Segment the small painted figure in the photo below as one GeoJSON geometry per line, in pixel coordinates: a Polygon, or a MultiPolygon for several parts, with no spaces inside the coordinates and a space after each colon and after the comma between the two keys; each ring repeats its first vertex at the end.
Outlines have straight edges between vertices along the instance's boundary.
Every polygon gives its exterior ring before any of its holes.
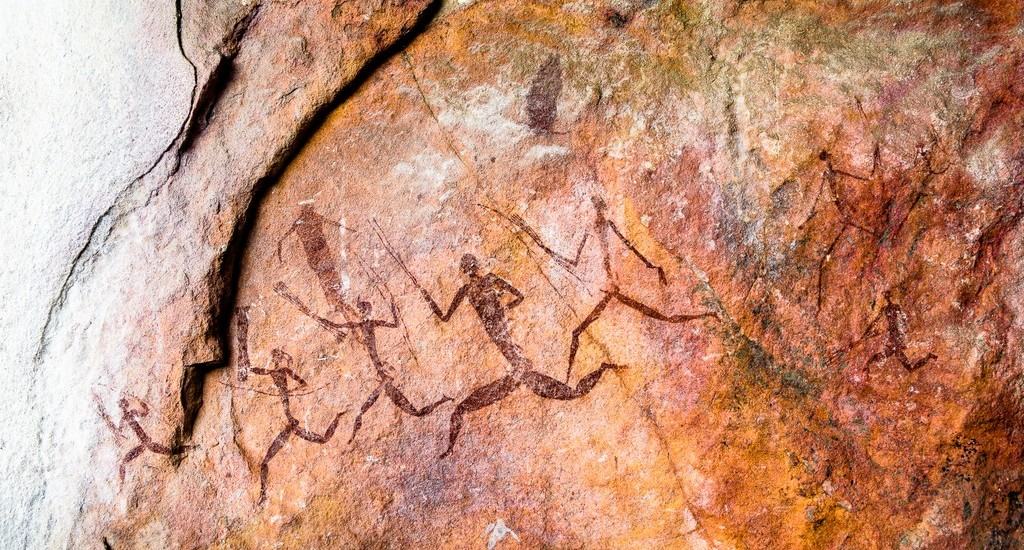
{"type": "Polygon", "coordinates": [[[124,427],[129,427],[139,441],[138,445],[129,450],[119,462],[119,478],[123,481],[127,464],[139,457],[146,450],[158,454],[170,456],[181,454],[194,447],[186,446],[179,449],[172,449],[171,447],[154,442],[141,426],[138,419],[148,416],[150,412],[149,405],[139,399],[139,408],[133,408],[127,398],[121,398],[118,402],[121,413],[120,423],[115,424],[109,415],[102,406],[97,397],[96,402],[101,418],[118,438],[125,438],[124,427]]]}
{"type": "Polygon", "coordinates": [[[256,375],[264,375],[270,377],[278,391],[280,396],[286,420],[285,427],[272,442],[261,463],[260,477],[261,485],[258,504],[262,505],[266,499],[266,492],[269,463],[293,435],[312,443],[325,444],[332,438],[343,412],[338,413],[322,435],[317,434],[300,427],[299,422],[293,415],[290,409],[289,394],[289,379],[294,380],[300,388],[307,385],[306,381],[296,374],[291,368],[293,359],[290,355],[279,349],[273,349],[272,354],[273,368],[269,369],[259,368],[252,368],[251,372],[256,375]]]}
{"type": "Polygon", "coordinates": [[[884,294],[885,304],[876,320],[884,317],[887,326],[885,343],[882,350],[871,356],[865,365],[865,377],[870,377],[870,366],[894,357],[906,371],[913,372],[923,367],[929,362],[938,358],[935,354],[930,352],[916,360],[911,360],[906,354],[906,348],[907,316],[900,306],[891,301],[891,291],[886,290],[884,294]]]}
{"type": "Polygon", "coordinates": [[[379,378],[379,383],[361,407],[355,421],[349,442],[353,441],[362,425],[362,417],[376,402],[383,392],[393,404],[406,414],[416,417],[421,417],[429,414],[442,404],[453,399],[446,396],[421,408],[415,407],[410,401],[396,386],[388,364],[382,360],[379,353],[376,332],[377,328],[398,328],[398,308],[392,300],[391,307],[392,321],[371,319],[372,307],[369,302],[361,300],[356,304],[360,319],[354,322],[337,323],[316,315],[281,283],[274,286],[277,292],[295,305],[305,314],[313,318],[323,327],[341,337],[347,331],[358,331],[370,360],[379,378]]]}
{"type": "MultiPolygon", "coordinates": [[[[310,442],[318,444],[325,444],[332,438],[343,413],[339,412],[322,435],[310,431],[301,427],[299,422],[290,410],[290,396],[289,381],[294,380],[300,389],[307,386],[307,382],[292,370],[293,358],[281,349],[272,349],[272,368],[252,367],[248,352],[246,338],[239,337],[239,361],[246,366],[247,373],[270,377],[277,390],[277,395],[281,400],[286,421],[284,429],[275,437],[261,462],[260,473],[260,493],[257,505],[262,506],[266,500],[267,479],[269,472],[269,463],[293,435],[310,442]]],[[[236,322],[241,332],[243,326],[247,337],[248,319],[248,308],[237,308],[236,313],[236,322]]]]}

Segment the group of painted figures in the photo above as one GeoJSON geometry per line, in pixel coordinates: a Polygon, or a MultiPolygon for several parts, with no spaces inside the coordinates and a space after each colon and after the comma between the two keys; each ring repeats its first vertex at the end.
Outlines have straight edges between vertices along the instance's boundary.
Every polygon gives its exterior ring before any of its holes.
{"type": "MultiPolygon", "coordinates": [[[[611,262],[611,235],[648,268],[656,271],[662,285],[668,284],[664,270],[644,256],[607,216],[607,206],[601,198],[593,197],[594,221],[571,257],[554,251],[521,217],[487,207],[524,234],[558,264],[571,272],[578,264],[591,232],[598,241],[608,282],[601,299],[572,332],[565,383],[535,370],[532,362],[511,336],[508,313],[524,301],[524,295],[506,280],[493,273],[483,273],[475,256],[463,254],[459,267],[465,279],[446,308],[441,306],[407,266],[378,227],[374,227],[383,247],[419,291],[427,307],[441,322],[448,322],[465,301],[473,307],[484,331],[511,367],[504,376],[475,388],[455,405],[450,417],[448,444],[440,458],[451,455],[467,415],[501,401],[522,386],[544,399],[573,400],[588,395],[607,371],[624,367],[605,362],[578,380],[575,386],[568,384],[579,346],[580,335],[615,301],[649,318],[669,323],[680,323],[719,316],[713,311],[667,315],[621,292],[611,262]]],[[[282,283],[275,284],[274,291],[340,341],[352,336],[363,346],[380,381],[356,414],[349,442],[354,440],[361,427],[364,415],[383,394],[405,414],[421,418],[454,398],[446,396],[418,408],[400,391],[393,378],[391,365],[380,357],[376,330],[399,328],[399,314],[392,296],[389,320],[373,318],[371,303],[359,299],[354,308],[344,301],[340,279],[324,231],[325,225],[342,226],[316,213],[310,204],[304,204],[299,215],[281,241],[294,232],[302,244],[309,266],[313,269],[334,313],[343,319],[331,320],[313,311],[282,283]]],[[[293,358],[281,349],[272,349],[270,368],[253,367],[248,353],[249,307],[239,307],[234,314],[239,381],[244,381],[251,375],[270,377],[281,400],[287,424],[270,445],[261,463],[259,504],[265,503],[269,463],[293,435],[318,445],[328,442],[334,435],[343,413],[338,413],[321,435],[303,428],[290,410],[289,395],[306,386],[306,381],[293,370],[293,358]]],[[[931,354],[914,362],[905,356],[905,317],[898,305],[892,304],[887,293],[885,306],[868,328],[870,332],[883,316],[888,324],[887,345],[870,362],[896,357],[907,370],[916,370],[935,357],[931,354]]],[[[148,413],[148,406],[136,410],[124,399],[120,400],[121,424],[116,425],[100,407],[100,412],[107,424],[120,435],[126,422],[141,440],[121,461],[120,474],[123,479],[125,465],[146,450],[167,455],[185,451],[154,443],[137,422],[148,413]]]]}

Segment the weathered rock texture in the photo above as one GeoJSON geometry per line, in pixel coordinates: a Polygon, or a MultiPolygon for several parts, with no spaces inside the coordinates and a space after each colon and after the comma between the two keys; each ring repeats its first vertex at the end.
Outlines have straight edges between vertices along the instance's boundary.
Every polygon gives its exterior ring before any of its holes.
{"type": "Polygon", "coordinates": [[[469,2],[442,6],[420,2],[185,3],[178,7],[178,41],[196,77],[188,115],[155,164],[124,187],[91,228],[56,289],[32,354],[28,404],[40,431],[20,457],[32,492],[25,522],[8,521],[5,538],[42,546],[179,547],[932,548],[1014,548],[1024,543],[1024,386],[1021,343],[1024,191],[1024,30],[1021,6],[1013,2],[469,2]],[[23,538],[29,526],[49,533],[23,538]]]}

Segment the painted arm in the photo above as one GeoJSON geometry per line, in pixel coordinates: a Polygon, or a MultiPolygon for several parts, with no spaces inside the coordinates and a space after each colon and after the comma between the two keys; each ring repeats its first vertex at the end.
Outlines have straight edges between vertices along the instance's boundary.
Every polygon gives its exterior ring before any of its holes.
{"type": "Polygon", "coordinates": [[[391,246],[378,225],[376,229],[378,237],[388,253],[408,276],[415,287],[420,291],[421,295],[427,303],[431,310],[441,321],[446,322],[451,318],[468,291],[469,285],[463,285],[457,292],[447,311],[443,313],[439,306],[426,289],[422,286],[413,272],[407,267],[398,254],[391,246]]]}
{"type": "Polygon", "coordinates": [[[307,382],[293,371],[292,369],[286,367],[281,369],[284,374],[289,377],[296,381],[300,386],[306,386],[307,382]]]}
{"type": "Polygon", "coordinates": [[[287,367],[283,367],[268,369],[258,367],[254,367],[251,372],[258,375],[269,375],[276,381],[277,379],[276,374],[282,374],[287,378],[291,378],[298,382],[300,386],[305,386],[306,382],[291,369],[287,367]]]}
{"type": "Polygon", "coordinates": [[[575,255],[572,259],[555,251],[544,243],[539,233],[529,226],[522,217],[517,214],[512,214],[508,219],[531,238],[540,248],[562,266],[566,268],[574,268],[578,266],[580,257],[583,249],[589,237],[589,232],[585,232],[578,246],[575,255]]]}
{"type": "Polygon", "coordinates": [[[398,313],[397,306],[393,299],[391,302],[391,309],[392,319],[391,321],[377,320],[373,321],[373,326],[378,326],[390,328],[396,328],[398,325],[398,313]]]}
{"type": "Polygon", "coordinates": [[[885,312],[884,307],[869,323],[865,329],[861,337],[856,342],[866,339],[875,335],[875,329],[878,322],[885,318],[885,312]]]}
{"type": "Polygon", "coordinates": [[[119,438],[124,438],[123,427],[123,418],[121,424],[115,424],[107,412],[103,407],[98,397],[94,396],[94,400],[101,418],[111,431],[119,438]]]}
{"type": "Polygon", "coordinates": [[[456,293],[446,312],[442,312],[440,307],[425,289],[417,284],[425,301],[427,302],[432,312],[443,322],[447,322],[452,316],[466,296],[469,286],[468,284],[462,286],[456,293]]]}
{"type": "Polygon", "coordinates": [[[583,237],[578,247],[576,252],[575,257],[571,263],[574,268],[578,265],[581,254],[588,240],[589,232],[585,232],[583,237]]]}
{"type": "Polygon", "coordinates": [[[607,220],[608,224],[615,234],[635,256],[639,258],[645,265],[648,269],[654,269],[658,272],[659,280],[663,285],[667,285],[667,280],[663,268],[650,261],[644,256],[640,252],[633,244],[630,240],[625,237],[611,220],[607,220]]]}
{"type": "Polygon", "coordinates": [[[278,240],[277,245],[277,255],[279,262],[283,261],[282,256],[282,244],[292,233],[296,231],[298,223],[293,223],[287,232],[278,240]]]}
{"type": "Polygon", "coordinates": [[[535,230],[518,214],[507,214],[501,211],[481,203],[480,206],[488,209],[502,217],[522,231],[538,246],[558,263],[567,269],[577,267],[583,249],[589,237],[589,232],[585,233],[576,251],[575,257],[571,259],[559,253],[548,246],[543,240],[540,234],[535,230]]]}
{"type": "Polygon", "coordinates": [[[321,317],[314,312],[288,289],[287,285],[282,282],[279,282],[273,286],[276,292],[294,305],[298,309],[307,316],[314,320],[326,330],[335,333],[340,342],[346,335],[345,331],[359,326],[360,322],[355,322],[337,323],[321,317]]]}
{"type": "Polygon", "coordinates": [[[506,309],[512,309],[521,304],[524,299],[524,295],[516,288],[507,281],[500,277],[494,276],[495,283],[501,288],[515,297],[511,302],[506,305],[506,309]]]}
{"type": "Polygon", "coordinates": [[[843,352],[851,350],[869,338],[876,336],[877,332],[875,331],[877,323],[885,317],[884,310],[876,314],[874,318],[867,325],[861,335],[850,343],[843,352]]]}

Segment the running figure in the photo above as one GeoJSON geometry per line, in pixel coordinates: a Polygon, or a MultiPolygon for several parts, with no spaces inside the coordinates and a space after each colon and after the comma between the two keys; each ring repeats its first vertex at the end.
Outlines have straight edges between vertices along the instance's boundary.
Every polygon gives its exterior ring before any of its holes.
{"type": "Polygon", "coordinates": [[[892,290],[886,290],[883,294],[885,303],[878,314],[869,322],[862,335],[849,344],[831,354],[828,360],[830,364],[849,354],[855,349],[869,342],[880,333],[876,325],[882,320],[886,321],[885,333],[886,337],[882,350],[872,355],[864,364],[863,371],[866,381],[870,381],[870,369],[873,364],[886,361],[890,358],[895,358],[906,371],[913,372],[923,367],[929,362],[938,358],[935,354],[930,352],[916,360],[911,360],[906,354],[906,347],[907,317],[901,306],[892,302],[892,290]]]}
{"type": "Polygon", "coordinates": [[[380,382],[363,404],[355,420],[349,443],[353,441],[362,424],[362,417],[376,402],[382,392],[403,412],[413,417],[421,417],[429,414],[440,405],[453,399],[447,396],[421,408],[415,407],[394,384],[393,376],[389,372],[389,365],[380,358],[377,345],[376,332],[378,327],[398,328],[398,310],[393,300],[391,304],[392,321],[388,321],[371,319],[372,307],[369,302],[361,300],[356,303],[361,320],[355,322],[337,323],[318,316],[296,297],[292,294],[284,283],[279,283],[274,286],[275,291],[316,321],[327,330],[335,333],[340,338],[346,330],[359,331],[371,362],[378,375],[380,382]]]}
{"type": "Polygon", "coordinates": [[[595,195],[590,198],[596,212],[590,231],[585,233],[576,251],[575,257],[570,258],[555,251],[545,244],[537,231],[530,227],[523,218],[516,214],[508,215],[495,209],[485,206],[510,222],[524,232],[546,253],[560,265],[569,270],[578,266],[582,251],[586,244],[591,231],[596,234],[602,255],[602,262],[610,288],[604,291],[604,296],[585,318],[572,332],[566,375],[566,382],[570,377],[578,349],[580,335],[599,318],[601,314],[613,299],[647,317],[670,323],[681,323],[702,318],[712,317],[717,318],[716,314],[712,312],[689,314],[666,315],[626,295],[620,290],[616,274],[612,268],[609,238],[609,231],[613,234],[649,269],[655,270],[662,285],[668,285],[664,269],[647,259],[607,215],[607,205],[603,199],[595,195]]]}
{"type": "Polygon", "coordinates": [[[170,456],[181,454],[193,446],[186,446],[178,450],[173,450],[167,446],[154,442],[139,424],[138,419],[148,416],[150,412],[149,406],[139,399],[140,409],[132,408],[127,398],[121,398],[118,402],[121,413],[120,423],[115,424],[102,406],[97,397],[96,402],[101,418],[118,438],[126,437],[124,432],[125,424],[134,432],[140,444],[127,452],[119,462],[119,480],[124,481],[126,465],[138,457],[146,450],[158,454],[170,456]]]}
{"type": "Polygon", "coordinates": [[[451,416],[448,448],[439,457],[443,459],[451,454],[463,424],[465,415],[501,401],[522,385],[526,386],[535,394],[546,399],[565,400],[578,399],[588,394],[598,382],[606,370],[624,368],[617,365],[606,363],[584,377],[573,387],[534,370],[532,362],[525,356],[521,347],[512,341],[506,313],[524,301],[524,295],[504,279],[492,273],[480,275],[477,257],[467,253],[461,258],[460,269],[468,279],[457,291],[446,311],[442,309],[379,233],[382,242],[391,256],[403,269],[417,288],[435,316],[443,322],[449,321],[462,302],[467,299],[479,317],[488,336],[511,366],[511,371],[501,378],[476,388],[457,405],[451,416]],[[511,300],[505,303],[506,295],[511,296],[511,300]]]}
{"type": "Polygon", "coordinates": [[[925,366],[928,362],[938,357],[930,352],[915,361],[911,361],[905,352],[906,346],[907,316],[899,305],[892,303],[890,290],[886,290],[884,294],[885,304],[880,313],[868,328],[883,316],[887,322],[887,339],[882,351],[876,353],[865,363],[865,377],[869,379],[870,375],[869,369],[871,365],[877,362],[882,362],[894,356],[907,372],[913,372],[925,366]]]}
{"type": "MultiPolygon", "coordinates": [[[[293,415],[290,409],[290,398],[289,379],[294,380],[300,389],[307,386],[307,382],[291,369],[293,358],[281,349],[276,348],[272,350],[272,360],[273,368],[252,367],[249,358],[246,339],[240,338],[240,362],[248,367],[247,372],[256,375],[269,376],[277,389],[284,410],[286,421],[285,427],[275,438],[268,449],[261,463],[260,472],[260,495],[257,505],[262,506],[266,499],[267,480],[270,461],[283,447],[293,434],[304,440],[318,444],[325,444],[332,438],[343,412],[339,412],[323,434],[319,435],[300,427],[299,422],[293,415]]],[[[237,308],[236,313],[236,325],[248,327],[248,308],[237,308]]]]}

